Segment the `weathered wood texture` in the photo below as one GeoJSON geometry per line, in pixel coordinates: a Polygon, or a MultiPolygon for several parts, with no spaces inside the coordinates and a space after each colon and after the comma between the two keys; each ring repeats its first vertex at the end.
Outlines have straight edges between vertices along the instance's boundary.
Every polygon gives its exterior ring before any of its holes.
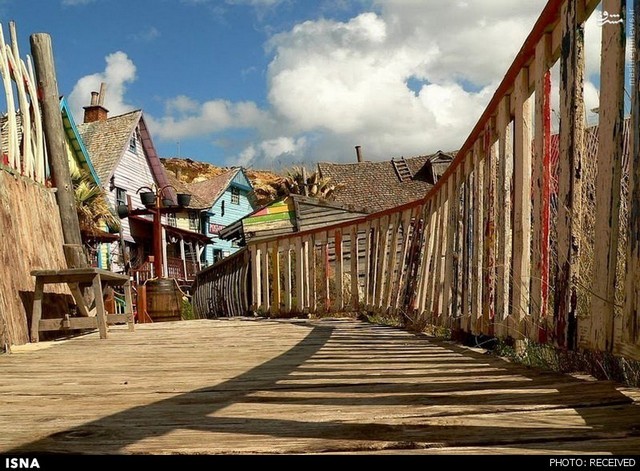
{"type": "Polygon", "coordinates": [[[313,322],[236,319],[228,320],[203,320],[141,325],[134,334],[123,328],[112,328],[109,340],[97,342],[97,334],[54,344],[24,347],[0,358],[3,379],[0,388],[0,452],[7,454],[43,452],[104,454],[117,453],[174,454],[191,453],[369,453],[391,450],[395,453],[456,453],[471,449],[491,453],[613,453],[634,454],[638,448],[637,425],[640,420],[640,406],[632,399],[639,391],[622,389],[615,384],[532,370],[477,352],[396,329],[337,319],[313,322]]]}
{"type": "MultiPolygon", "coordinates": [[[[55,198],[52,192],[27,178],[14,176],[0,169],[0,225],[2,232],[0,239],[0,316],[0,328],[4,324],[4,333],[0,332],[2,345],[22,344],[29,341],[28,323],[30,322],[35,283],[30,271],[34,269],[58,269],[66,266],[62,248],[63,242],[60,219],[55,198]]],[[[66,311],[69,291],[62,285],[48,285],[45,291],[45,317],[58,317],[66,311]]]]}
{"type": "MultiPolygon", "coordinates": [[[[600,97],[600,129],[584,129],[584,23],[595,11],[598,1],[550,0],[485,110],[447,170],[423,199],[348,221],[263,240],[271,250],[287,251],[286,263],[277,269],[285,284],[283,306],[269,306],[266,283],[273,283],[274,274],[268,263],[253,264],[253,312],[282,316],[303,312],[313,314],[356,308],[371,313],[396,316],[398,321],[417,326],[425,323],[462,330],[466,334],[530,340],[570,349],[580,348],[610,351],[640,360],[638,317],[639,291],[638,180],[638,128],[637,105],[631,130],[629,246],[625,317],[612,315],[615,292],[619,250],[617,228],[621,195],[621,171],[626,166],[623,116],[624,22],[603,25],[601,83],[607,84],[600,97]],[[559,103],[560,135],[551,136],[551,66],[560,61],[559,103]],[[597,205],[586,202],[593,181],[584,184],[584,163],[598,159],[597,205]],[[581,250],[582,245],[591,247],[585,236],[586,217],[592,210],[597,213],[595,250],[581,250]],[[317,276],[307,275],[308,264],[295,261],[305,243],[312,247],[317,276]],[[589,254],[597,256],[591,270],[580,269],[589,254]],[[356,250],[351,247],[353,236],[359,238],[356,250]],[[291,298],[292,285],[300,295],[291,298]],[[320,300],[313,307],[307,299],[320,300]]],[[[624,0],[607,0],[603,6],[612,11],[625,10],[624,0]]],[[[248,247],[256,260],[260,259],[263,248],[250,242],[248,247]]],[[[634,100],[638,101],[637,85],[634,81],[634,100]]]]}
{"type": "MultiPolygon", "coordinates": [[[[41,110],[38,105],[38,84],[36,80],[33,66],[29,59],[26,63],[20,57],[15,23],[10,22],[11,45],[5,43],[2,25],[0,25],[0,74],[3,84],[6,108],[6,115],[2,127],[3,138],[2,155],[0,155],[0,165],[5,166],[19,174],[41,183],[45,182],[45,151],[43,125],[41,110]]],[[[60,118],[58,97],[56,95],[57,114],[60,118]]]]}

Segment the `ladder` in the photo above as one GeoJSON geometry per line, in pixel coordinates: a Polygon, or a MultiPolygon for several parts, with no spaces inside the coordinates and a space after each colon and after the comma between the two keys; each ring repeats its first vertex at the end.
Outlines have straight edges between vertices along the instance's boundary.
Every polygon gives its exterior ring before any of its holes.
{"type": "Polygon", "coordinates": [[[404,157],[402,157],[398,160],[392,159],[392,163],[400,181],[403,182],[412,181],[412,174],[404,157]]]}

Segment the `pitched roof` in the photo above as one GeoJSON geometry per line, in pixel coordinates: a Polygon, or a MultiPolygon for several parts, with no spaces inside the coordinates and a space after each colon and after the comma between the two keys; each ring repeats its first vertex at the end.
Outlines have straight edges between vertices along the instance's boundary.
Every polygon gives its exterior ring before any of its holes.
{"type": "Polygon", "coordinates": [[[167,176],[168,184],[173,186],[177,191],[177,193],[186,193],[192,195],[190,203],[186,208],[191,209],[209,209],[211,205],[207,205],[207,203],[196,194],[192,190],[187,184],[181,181],[170,171],[165,168],[165,172],[167,176]]]}
{"type": "Polygon", "coordinates": [[[128,113],[110,118],[104,121],[97,121],[89,123],[82,123],[77,126],[87,148],[99,179],[104,184],[108,181],[124,153],[131,137],[142,116],[142,110],[136,110],[128,113]]]}
{"type": "Polygon", "coordinates": [[[99,186],[101,183],[87,149],[78,129],[77,125],[70,111],[66,98],[62,97],[60,101],[60,107],[62,115],[63,126],[69,142],[74,152],[79,165],[89,174],[95,183],[99,186]]]}
{"type": "Polygon", "coordinates": [[[434,186],[428,180],[423,169],[428,161],[432,162],[436,174],[442,175],[442,164],[448,165],[451,160],[451,155],[439,152],[432,155],[419,156],[405,159],[413,177],[412,179],[404,182],[400,179],[392,161],[368,162],[360,162],[343,164],[335,163],[318,163],[318,168],[321,177],[328,177],[336,187],[334,194],[334,201],[342,204],[365,208],[371,212],[380,211],[422,198],[434,186]]]}
{"type": "Polygon", "coordinates": [[[215,202],[224,192],[235,177],[242,169],[240,168],[233,168],[228,171],[210,179],[201,182],[186,184],[187,188],[203,202],[207,208],[210,208],[215,202]]]}

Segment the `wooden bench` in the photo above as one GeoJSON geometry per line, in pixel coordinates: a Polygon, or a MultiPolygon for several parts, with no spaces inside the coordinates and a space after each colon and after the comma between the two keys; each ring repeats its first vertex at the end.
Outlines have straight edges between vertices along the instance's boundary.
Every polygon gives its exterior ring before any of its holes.
{"type": "Polygon", "coordinates": [[[33,305],[31,332],[31,342],[39,342],[39,332],[81,329],[99,329],[101,339],[107,338],[107,324],[127,323],[130,331],[134,330],[132,306],[131,283],[129,275],[117,274],[106,270],[95,268],[73,268],[75,269],[52,270],[35,270],[30,273],[35,277],[35,289],[33,305]],[[44,284],[67,283],[77,306],[79,317],[72,317],[66,314],[64,318],[51,319],[42,319],[42,308],[44,293],[44,284]],[[103,297],[103,289],[109,287],[123,287],[125,296],[125,314],[106,314],[103,297]],[[84,288],[92,288],[95,299],[95,316],[90,310],[82,293],[84,288]]]}

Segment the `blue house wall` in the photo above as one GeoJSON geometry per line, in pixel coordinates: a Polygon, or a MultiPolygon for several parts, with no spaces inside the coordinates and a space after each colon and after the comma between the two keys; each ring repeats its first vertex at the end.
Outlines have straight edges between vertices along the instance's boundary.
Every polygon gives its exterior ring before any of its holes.
{"type": "Polygon", "coordinates": [[[226,257],[236,252],[239,248],[228,241],[223,240],[218,237],[219,230],[235,222],[250,213],[254,210],[251,200],[250,195],[252,191],[252,186],[243,171],[239,171],[232,180],[224,192],[213,204],[206,216],[207,221],[203,225],[204,233],[212,238],[213,243],[208,245],[203,252],[201,260],[204,266],[208,266],[214,263],[221,257],[226,257]],[[235,190],[239,193],[237,201],[232,197],[235,190]]]}

